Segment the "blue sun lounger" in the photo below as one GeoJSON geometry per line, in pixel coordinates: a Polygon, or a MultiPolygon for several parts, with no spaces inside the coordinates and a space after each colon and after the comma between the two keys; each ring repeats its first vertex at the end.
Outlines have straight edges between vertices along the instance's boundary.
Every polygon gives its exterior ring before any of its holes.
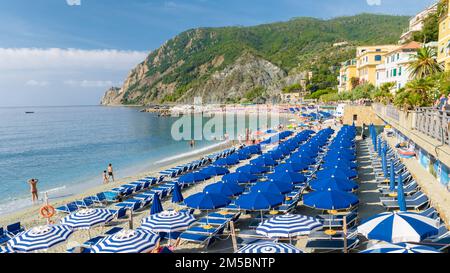
{"type": "Polygon", "coordinates": [[[56,208],[56,211],[59,212],[65,213],[69,214],[78,210],[79,208],[75,202],[72,202],[67,204],[56,208]]]}
{"type": "MultiPolygon", "coordinates": [[[[430,202],[428,198],[424,193],[416,198],[412,199],[407,199],[406,202],[406,207],[409,209],[419,210],[421,208],[427,208],[430,202]]],[[[399,208],[398,201],[396,200],[386,200],[381,202],[383,206],[387,208],[388,209],[397,209],[399,208]]]]}
{"type": "Polygon", "coordinates": [[[105,195],[106,194],[102,192],[100,193],[95,194],[97,195],[86,197],[88,198],[94,203],[99,205],[102,206],[106,205],[108,203],[107,199],[105,195]]]}
{"type": "MultiPolygon", "coordinates": [[[[319,251],[344,251],[344,240],[342,239],[316,239],[312,240],[309,240],[306,245],[305,248],[311,248],[314,252],[319,251]]],[[[347,239],[347,249],[350,250],[356,247],[359,243],[359,239],[357,238],[350,238],[352,239],[347,239]]]]}
{"type": "Polygon", "coordinates": [[[3,227],[0,227],[0,245],[1,245],[7,242],[11,239],[10,235],[5,231],[3,227]]]}
{"type": "Polygon", "coordinates": [[[11,224],[7,226],[6,230],[9,235],[13,237],[14,236],[24,231],[25,231],[25,229],[21,224],[20,222],[16,222],[16,223],[11,224]]]}
{"type": "Polygon", "coordinates": [[[91,197],[86,197],[88,198],[83,198],[85,199],[75,201],[76,205],[80,208],[89,208],[93,206],[94,204],[94,202],[89,198],[91,197]]]}

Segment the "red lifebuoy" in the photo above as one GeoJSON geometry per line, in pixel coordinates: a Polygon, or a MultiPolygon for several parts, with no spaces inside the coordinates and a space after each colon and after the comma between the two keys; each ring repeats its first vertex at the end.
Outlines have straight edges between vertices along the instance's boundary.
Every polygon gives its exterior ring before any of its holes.
{"type": "Polygon", "coordinates": [[[54,207],[50,205],[46,205],[42,207],[41,207],[39,212],[42,217],[48,219],[55,215],[55,211],[56,212],[54,207]]]}

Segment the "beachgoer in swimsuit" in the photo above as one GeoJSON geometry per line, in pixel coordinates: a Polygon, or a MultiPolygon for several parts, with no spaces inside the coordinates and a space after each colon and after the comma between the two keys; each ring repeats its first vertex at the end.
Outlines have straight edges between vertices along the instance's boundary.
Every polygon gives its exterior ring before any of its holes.
{"type": "Polygon", "coordinates": [[[33,178],[33,179],[28,180],[28,182],[30,185],[30,190],[32,198],[32,202],[34,203],[38,201],[38,192],[37,187],[38,179],[33,178]]]}
{"type": "Polygon", "coordinates": [[[104,170],[103,175],[103,183],[105,184],[109,183],[109,178],[107,174],[107,172],[108,171],[104,170]]]}
{"type": "Polygon", "coordinates": [[[108,178],[111,177],[113,182],[114,182],[113,168],[111,162],[108,166],[108,178]]]}

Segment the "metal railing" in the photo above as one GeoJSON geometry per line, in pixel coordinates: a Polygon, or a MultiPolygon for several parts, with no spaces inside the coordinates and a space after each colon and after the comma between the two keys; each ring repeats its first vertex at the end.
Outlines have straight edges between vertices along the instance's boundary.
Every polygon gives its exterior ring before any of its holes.
{"type": "Polygon", "coordinates": [[[441,111],[436,108],[428,107],[426,108],[418,108],[415,114],[416,114],[415,124],[413,125],[415,130],[417,130],[422,133],[445,144],[450,145],[450,137],[449,133],[450,121],[450,111],[441,111]]]}

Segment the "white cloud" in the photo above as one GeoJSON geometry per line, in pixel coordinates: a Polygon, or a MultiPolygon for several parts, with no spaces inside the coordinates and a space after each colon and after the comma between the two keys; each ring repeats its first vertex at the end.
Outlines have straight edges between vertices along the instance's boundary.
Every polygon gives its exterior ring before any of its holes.
{"type": "Polygon", "coordinates": [[[382,4],[382,0],[366,0],[367,4],[371,6],[380,6],[382,4]]]}
{"type": "Polygon", "coordinates": [[[32,48],[0,48],[0,71],[14,69],[62,69],[66,68],[70,69],[79,68],[118,69],[129,68],[144,60],[148,53],[139,51],[100,50],[63,49],[57,48],[46,49],[32,48]]]}
{"type": "Polygon", "coordinates": [[[85,88],[100,87],[107,88],[109,87],[121,85],[121,82],[114,82],[110,80],[67,80],[63,82],[66,85],[72,86],[76,87],[76,86],[85,88]]]}
{"type": "Polygon", "coordinates": [[[66,3],[70,6],[80,6],[81,4],[81,0],[66,0],[66,3]]]}
{"type": "Polygon", "coordinates": [[[26,86],[39,87],[45,87],[49,85],[49,82],[47,81],[28,80],[25,84],[26,86]]]}
{"type": "Polygon", "coordinates": [[[148,52],[132,51],[64,49],[54,48],[50,49],[28,48],[0,48],[0,106],[21,105],[74,105],[97,104],[104,93],[110,86],[120,86],[130,70],[147,57],[148,52]]]}

